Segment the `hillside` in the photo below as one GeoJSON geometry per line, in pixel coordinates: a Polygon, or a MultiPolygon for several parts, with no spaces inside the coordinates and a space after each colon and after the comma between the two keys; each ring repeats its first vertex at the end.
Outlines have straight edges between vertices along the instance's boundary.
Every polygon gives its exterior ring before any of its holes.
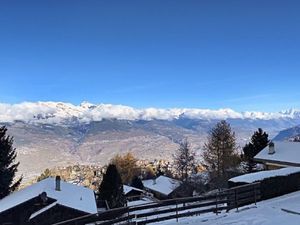
{"type": "Polygon", "coordinates": [[[136,109],[126,106],[122,106],[84,103],[78,106],[66,103],[43,102],[25,103],[12,105],[0,104],[0,123],[7,126],[10,134],[14,137],[15,143],[18,153],[18,159],[21,163],[19,172],[23,174],[25,179],[39,174],[46,168],[52,168],[56,166],[64,166],[77,163],[102,165],[108,162],[115,154],[130,151],[134,153],[138,158],[151,160],[156,159],[170,159],[182,139],[187,138],[199,155],[208,132],[215,123],[222,119],[227,119],[235,131],[239,145],[243,146],[254,131],[259,127],[267,131],[272,137],[282,130],[299,124],[300,120],[299,113],[295,111],[290,111],[278,113],[271,113],[251,112],[237,113],[230,109],[222,110],[186,109],[136,109]]]}
{"type": "Polygon", "coordinates": [[[279,134],[275,136],[274,140],[277,141],[282,141],[291,140],[297,138],[299,139],[300,135],[300,126],[297,126],[293,127],[283,130],[278,133],[279,134]]]}

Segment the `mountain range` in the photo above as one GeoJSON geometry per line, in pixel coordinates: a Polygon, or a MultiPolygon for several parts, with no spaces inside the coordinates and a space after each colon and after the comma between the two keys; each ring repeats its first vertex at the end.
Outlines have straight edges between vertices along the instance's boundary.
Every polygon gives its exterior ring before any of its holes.
{"type": "Polygon", "coordinates": [[[116,154],[131,151],[137,158],[150,160],[157,159],[171,159],[181,140],[187,137],[192,147],[200,156],[202,147],[210,130],[218,121],[225,119],[230,123],[236,134],[239,146],[243,146],[247,142],[254,131],[259,127],[266,131],[273,139],[280,131],[300,125],[300,110],[289,110],[276,113],[254,112],[237,112],[231,109],[211,110],[207,109],[185,108],[160,109],[156,108],[137,109],[129,106],[105,104],[93,104],[86,102],[79,105],[59,102],[25,102],[18,104],[0,104],[0,123],[8,127],[9,132],[14,138],[20,164],[20,172],[26,180],[40,174],[44,169],[78,163],[83,164],[93,164],[104,165],[116,154]]]}

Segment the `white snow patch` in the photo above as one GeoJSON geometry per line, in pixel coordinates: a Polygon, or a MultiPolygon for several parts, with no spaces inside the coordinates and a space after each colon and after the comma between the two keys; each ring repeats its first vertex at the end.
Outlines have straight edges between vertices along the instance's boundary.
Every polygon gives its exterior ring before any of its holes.
{"type": "Polygon", "coordinates": [[[184,218],[180,218],[178,223],[174,220],[165,221],[165,222],[154,223],[153,225],[200,225],[216,225],[214,224],[223,225],[280,225],[284,224],[289,225],[298,225],[299,223],[300,215],[293,213],[287,213],[284,209],[298,213],[300,213],[300,192],[295,192],[290,194],[260,202],[258,202],[256,206],[254,204],[242,207],[239,211],[233,210],[227,213],[225,211],[217,215],[212,213],[202,214],[199,216],[188,217],[184,218]]]}
{"type": "Polygon", "coordinates": [[[263,171],[252,173],[247,174],[235,177],[230,179],[229,181],[234,182],[252,183],[255,182],[260,181],[267,178],[279,176],[287,176],[291,174],[298,173],[300,172],[300,167],[287,167],[289,168],[285,168],[273,170],[263,171]]]}

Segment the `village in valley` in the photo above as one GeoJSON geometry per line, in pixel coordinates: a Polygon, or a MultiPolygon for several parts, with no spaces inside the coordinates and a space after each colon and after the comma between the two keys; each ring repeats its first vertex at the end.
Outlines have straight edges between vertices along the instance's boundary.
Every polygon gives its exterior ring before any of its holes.
{"type": "MultiPolygon", "coordinates": [[[[221,214],[230,216],[232,211],[254,206],[258,207],[264,201],[298,191],[300,186],[300,163],[297,152],[300,147],[300,143],[296,140],[284,141],[272,141],[268,139],[268,134],[259,128],[252,136],[249,143],[244,146],[240,155],[237,150],[234,132],[226,121],[220,121],[212,130],[203,148],[203,161],[198,160],[187,139],[181,142],[172,162],[161,160],[150,162],[146,160],[139,160],[130,152],[123,155],[116,155],[106,166],[78,165],[47,169],[29,185],[17,187],[20,180],[7,187],[14,187],[14,191],[6,190],[7,196],[3,196],[0,202],[0,221],[4,224],[50,224],[149,224],[162,221],[176,220],[178,222],[179,218],[194,217],[203,215],[207,216],[212,220],[217,219],[221,214]],[[215,214],[216,218],[211,215],[215,214]]],[[[12,171],[16,171],[18,164],[13,164],[16,154],[13,144],[12,137],[6,134],[7,128],[1,127],[1,147],[6,149],[8,154],[6,167],[2,161],[2,168],[12,171]]],[[[298,210],[286,207],[284,212],[297,214],[298,210]]]]}

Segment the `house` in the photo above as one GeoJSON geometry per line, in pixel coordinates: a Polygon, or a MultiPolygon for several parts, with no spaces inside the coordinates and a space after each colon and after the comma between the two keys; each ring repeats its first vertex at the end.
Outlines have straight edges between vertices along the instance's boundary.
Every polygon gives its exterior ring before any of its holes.
{"type": "Polygon", "coordinates": [[[97,213],[97,209],[94,192],[90,189],[61,181],[59,176],[55,178],[48,178],[41,181],[19,191],[15,192],[0,200],[0,225],[37,225],[35,224],[46,225],[85,215],[97,213]]]}
{"type": "Polygon", "coordinates": [[[275,142],[271,142],[270,144],[254,157],[255,162],[261,163],[265,165],[268,170],[281,168],[293,166],[294,167],[300,167],[300,142],[286,142],[288,141],[281,142],[277,141],[275,142]]]}
{"type": "Polygon", "coordinates": [[[229,187],[236,186],[253,183],[262,181],[265,179],[267,179],[275,177],[284,177],[288,176],[292,174],[300,174],[300,167],[286,167],[288,168],[284,168],[273,170],[261,171],[242,175],[229,179],[228,183],[232,183],[232,185],[229,185],[229,187]]]}
{"type": "Polygon", "coordinates": [[[128,201],[139,199],[144,195],[147,193],[143,190],[133,187],[127,185],[123,185],[123,187],[124,193],[128,201]]]}
{"type": "Polygon", "coordinates": [[[125,194],[127,201],[127,206],[133,206],[146,204],[154,202],[153,195],[154,194],[149,193],[144,190],[143,190],[133,187],[127,185],[123,185],[124,194],[125,194]]]}
{"type": "MultiPolygon", "coordinates": [[[[260,198],[264,200],[267,199],[279,196],[300,190],[300,167],[287,167],[285,168],[270,170],[262,171],[246,174],[232,178],[228,182],[229,188],[235,187],[243,185],[252,183],[256,183],[256,184],[259,189],[258,193],[259,193],[260,198]]],[[[254,187],[253,190],[256,198],[256,191],[254,187]]],[[[250,186],[246,187],[246,189],[253,188],[250,186]]]]}
{"type": "Polygon", "coordinates": [[[145,190],[151,193],[158,199],[165,199],[177,197],[180,197],[180,191],[179,191],[181,187],[181,182],[177,180],[164,176],[159,176],[158,178],[146,180],[142,181],[144,186],[145,190]]]}

